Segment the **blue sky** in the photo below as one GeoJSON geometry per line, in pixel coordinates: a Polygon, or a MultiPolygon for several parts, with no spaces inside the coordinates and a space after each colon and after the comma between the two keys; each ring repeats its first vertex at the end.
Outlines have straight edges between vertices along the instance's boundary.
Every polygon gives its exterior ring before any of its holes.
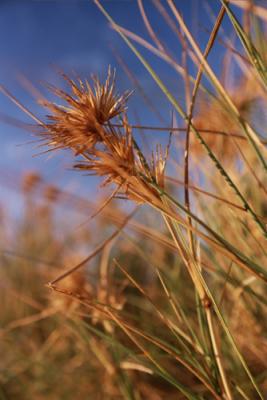
{"type": "MultiPolygon", "coordinates": [[[[117,33],[112,30],[104,17],[93,2],[89,0],[7,0],[0,2],[0,53],[1,57],[0,74],[0,84],[4,85],[10,92],[39,117],[44,117],[44,112],[38,105],[29,91],[22,83],[21,77],[25,78],[46,95],[48,94],[41,82],[48,82],[65,87],[55,68],[60,68],[68,73],[75,71],[83,78],[88,78],[92,72],[104,77],[109,65],[116,67],[118,87],[122,90],[134,88],[114,55],[114,50],[134,73],[144,89],[154,101],[156,107],[168,122],[170,118],[170,106],[135,56],[129,50],[117,33]]],[[[30,132],[0,122],[1,150],[0,167],[7,173],[19,175],[26,171],[35,169],[42,172],[49,180],[58,184],[62,182],[68,183],[77,180],[77,172],[70,172],[71,161],[69,155],[65,154],[48,156],[32,157],[39,152],[35,144],[26,144],[33,139],[30,132]]],[[[221,2],[214,0],[183,0],[176,2],[189,26],[203,49],[208,38],[208,33],[212,27],[212,15],[204,3],[211,5],[214,12],[218,11],[221,2]]],[[[101,2],[119,24],[139,34],[147,40],[151,42],[141,17],[136,1],[130,0],[113,0],[101,2]]],[[[165,41],[179,61],[181,56],[181,47],[175,37],[154,7],[150,0],[145,0],[144,5],[153,27],[162,40],[165,41]]],[[[182,102],[181,82],[169,67],[147,52],[142,50],[144,55],[147,56],[168,86],[172,88],[176,97],[182,102]]],[[[137,114],[142,123],[158,125],[158,121],[146,106],[136,90],[130,101],[132,117],[137,114]]],[[[32,122],[8,99],[0,93],[0,113],[28,122],[32,122]]],[[[223,49],[218,47],[212,55],[214,68],[219,70],[223,55],[223,49]]],[[[226,20],[226,28],[231,29],[229,24],[226,20]]]]}

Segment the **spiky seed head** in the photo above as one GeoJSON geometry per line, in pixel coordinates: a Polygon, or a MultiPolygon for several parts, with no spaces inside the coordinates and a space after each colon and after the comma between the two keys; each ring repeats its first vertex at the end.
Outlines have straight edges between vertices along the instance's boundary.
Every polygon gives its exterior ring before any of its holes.
{"type": "Polygon", "coordinates": [[[97,77],[93,77],[93,86],[90,86],[88,81],[83,82],[79,78],[76,82],[64,74],[62,75],[69,85],[71,90],[71,95],[65,92],[52,86],[50,88],[54,94],[67,103],[65,106],[43,100],[41,104],[51,111],[51,114],[47,116],[48,121],[45,125],[45,131],[41,131],[41,135],[45,140],[47,144],[55,148],[70,148],[78,153],[94,148],[97,143],[103,141],[103,132],[101,132],[101,126],[105,124],[113,118],[126,111],[126,102],[131,93],[127,92],[120,96],[115,91],[115,73],[109,67],[107,79],[102,85],[97,77]]]}
{"type": "Polygon", "coordinates": [[[90,99],[92,108],[94,109],[94,113],[97,120],[101,125],[105,123],[116,116],[126,111],[126,101],[132,93],[128,91],[121,95],[115,92],[115,69],[112,73],[110,66],[108,70],[108,75],[105,84],[101,84],[98,77],[93,77],[94,85],[94,93],[86,81],[87,88],[91,95],[90,99]]]}
{"type": "Polygon", "coordinates": [[[124,188],[125,193],[127,190],[129,178],[135,175],[136,162],[135,157],[132,140],[132,133],[128,125],[123,128],[124,130],[109,128],[105,139],[103,148],[99,149],[95,148],[93,152],[89,155],[83,163],[76,163],[75,168],[86,170],[91,174],[106,178],[105,179],[102,185],[106,185],[113,183],[124,188]]]}
{"type": "Polygon", "coordinates": [[[159,193],[148,183],[153,179],[163,187],[164,161],[158,152],[154,172],[151,171],[143,156],[133,143],[132,132],[125,113],[127,100],[130,95],[129,91],[121,96],[115,93],[115,72],[111,72],[109,67],[107,79],[102,85],[97,77],[92,78],[94,83],[92,88],[86,80],[85,84],[79,79],[75,82],[63,74],[71,89],[71,95],[59,89],[52,87],[53,92],[68,104],[64,106],[49,102],[42,103],[52,112],[48,117],[48,123],[44,125],[45,129],[43,133],[46,143],[54,148],[69,148],[75,151],[75,155],[81,155],[85,161],[75,164],[76,168],[88,171],[89,174],[104,177],[104,185],[113,183],[118,186],[118,190],[127,197],[139,202],[143,202],[152,197],[157,197],[159,193]],[[107,122],[114,117],[124,112],[123,127],[120,129],[107,122]]]}

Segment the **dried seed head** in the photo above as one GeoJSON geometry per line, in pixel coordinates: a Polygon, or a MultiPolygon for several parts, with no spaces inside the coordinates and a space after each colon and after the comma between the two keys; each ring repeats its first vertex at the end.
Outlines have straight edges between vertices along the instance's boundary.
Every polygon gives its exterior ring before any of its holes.
{"type": "Polygon", "coordinates": [[[49,202],[56,202],[58,200],[60,193],[59,189],[56,187],[52,185],[47,185],[44,189],[44,190],[43,194],[45,199],[49,202]]]}
{"type": "Polygon", "coordinates": [[[135,174],[136,163],[132,140],[132,133],[130,128],[127,124],[124,129],[124,131],[110,127],[109,127],[102,149],[95,149],[86,159],[83,163],[79,163],[75,165],[75,168],[86,170],[92,175],[96,175],[105,178],[103,185],[107,185],[111,183],[114,183],[119,186],[124,188],[125,193],[129,184],[129,181],[135,174]]]}
{"type": "Polygon", "coordinates": [[[41,181],[41,176],[38,174],[34,172],[30,172],[26,174],[25,175],[23,178],[22,185],[22,189],[24,193],[28,193],[32,192],[41,181]]]}
{"type": "Polygon", "coordinates": [[[99,124],[103,124],[118,115],[126,111],[126,102],[132,92],[127,92],[121,95],[115,92],[115,70],[112,74],[110,67],[108,70],[108,75],[105,84],[101,84],[98,78],[96,77],[93,78],[94,84],[94,94],[87,82],[86,83],[88,91],[91,94],[90,99],[91,105],[94,112],[95,117],[99,124]]]}
{"type": "Polygon", "coordinates": [[[157,196],[157,191],[151,187],[150,182],[156,176],[159,183],[163,185],[164,162],[162,158],[157,160],[155,171],[151,171],[139,149],[133,140],[131,128],[127,120],[126,114],[124,114],[123,128],[114,127],[109,120],[126,111],[126,103],[129,93],[120,96],[115,93],[115,74],[109,69],[105,84],[101,84],[98,78],[93,77],[94,87],[90,87],[87,81],[83,83],[79,78],[77,83],[63,75],[71,88],[72,94],[68,94],[57,88],[52,88],[53,92],[67,103],[67,107],[48,102],[43,103],[53,114],[48,117],[50,122],[44,125],[45,129],[42,135],[46,138],[46,143],[54,148],[69,148],[75,151],[75,155],[81,155],[84,162],[78,163],[74,167],[87,171],[91,175],[96,175],[104,178],[103,186],[112,183],[118,186],[118,191],[127,197],[139,202],[147,201],[152,196],[157,196]]]}
{"type": "Polygon", "coordinates": [[[72,94],[69,94],[59,89],[50,86],[50,90],[68,104],[65,106],[45,101],[40,102],[53,113],[48,116],[48,123],[45,124],[45,130],[40,133],[45,139],[47,144],[56,148],[70,148],[78,153],[94,148],[97,143],[103,141],[103,133],[100,127],[116,116],[122,113],[126,110],[126,102],[130,94],[129,92],[119,95],[115,92],[115,72],[112,73],[109,67],[107,79],[103,85],[96,76],[93,79],[94,84],[92,88],[88,81],[82,82],[80,78],[76,82],[63,74],[64,79],[67,81],[71,89],[72,94]]]}
{"type": "Polygon", "coordinates": [[[105,178],[102,185],[114,184],[118,186],[118,191],[128,198],[138,203],[142,203],[152,198],[158,197],[158,193],[150,184],[153,179],[158,183],[157,176],[163,186],[163,179],[165,164],[161,158],[164,165],[163,169],[159,167],[160,160],[156,159],[156,165],[154,170],[149,167],[138,150],[137,151],[134,145],[131,128],[125,120],[123,129],[115,129],[110,126],[108,135],[101,149],[96,149],[81,163],[75,165],[76,168],[88,171],[90,175],[96,175],[105,178]]]}

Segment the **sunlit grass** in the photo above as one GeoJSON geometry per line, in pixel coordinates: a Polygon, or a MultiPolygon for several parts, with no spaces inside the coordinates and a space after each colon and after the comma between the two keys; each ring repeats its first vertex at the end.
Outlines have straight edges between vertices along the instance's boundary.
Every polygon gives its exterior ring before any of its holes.
{"type": "MultiPolygon", "coordinates": [[[[244,13],[250,24],[239,23],[232,8],[224,0],[203,53],[172,0],[155,5],[176,35],[174,43],[182,40],[183,64],[173,58],[153,29],[143,3],[138,3],[146,27],[159,56],[172,65],[177,73],[183,77],[184,103],[180,103],[150,62],[134,42],[148,46],[142,39],[121,27],[99,2],[95,2],[162,91],[173,110],[172,125],[164,128],[154,125],[155,129],[131,123],[128,116],[127,101],[130,94],[118,95],[115,86],[115,77],[109,68],[105,82],[96,77],[90,82],[64,76],[70,86],[71,94],[52,87],[57,102],[41,102],[51,114],[43,119],[32,116],[39,125],[35,131],[49,151],[70,150],[74,167],[87,174],[98,176],[111,193],[96,204],[48,185],[34,173],[25,178],[22,193],[25,200],[24,215],[14,228],[11,238],[3,227],[1,233],[3,240],[1,277],[3,294],[1,317],[3,346],[3,365],[0,377],[2,398],[101,399],[264,399],[266,394],[266,359],[267,343],[264,334],[266,327],[266,253],[267,219],[266,138],[257,133],[255,120],[260,107],[266,106],[266,56],[262,45],[265,29],[253,14],[253,8],[244,13]],[[231,89],[226,88],[221,77],[217,76],[208,57],[216,42],[224,19],[229,17],[244,50],[227,49],[234,61],[240,63],[239,77],[231,89]],[[164,129],[168,138],[164,145],[159,137],[157,145],[152,147],[147,133],[148,149],[143,146],[137,129],[146,132],[164,129]],[[90,220],[77,230],[77,213],[90,220]],[[197,71],[194,77],[188,65],[189,58],[197,71]],[[61,234],[67,229],[71,232],[64,242],[61,234]],[[182,140],[177,134],[178,128],[185,133],[182,140]],[[91,249],[85,256],[84,248],[91,249]],[[176,119],[182,125],[177,128],[176,119]]],[[[82,181],[90,184],[90,176],[85,176],[82,181]]],[[[6,91],[12,101],[19,102],[6,91]]]]}

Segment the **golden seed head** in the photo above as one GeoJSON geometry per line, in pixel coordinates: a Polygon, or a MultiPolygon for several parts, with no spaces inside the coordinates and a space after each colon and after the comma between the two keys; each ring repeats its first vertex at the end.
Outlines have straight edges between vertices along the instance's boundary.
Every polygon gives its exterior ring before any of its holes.
{"type": "Polygon", "coordinates": [[[113,118],[126,111],[126,102],[130,94],[129,92],[120,95],[115,92],[115,72],[112,73],[109,67],[107,79],[102,85],[97,77],[93,77],[93,88],[87,81],[83,82],[80,78],[76,82],[63,74],[63,76],[71,88],[71,95],[54,87],[50,87],[54,94],[65,101],[67,105],[60,105],[46,101],[40,103],[53,112],[48,117],[48,121],[45,125],[45,130],[40,135],[45,138],[47,144],[55,148],[70,148],[79,154],[84,151],[94,148],[97,143],[103,141],[103,132],[101,132],[101,126],[107,123],[113,118]]]}
{"type": "Polygon", "coordinates": [[[47,185],[44,189],[43,195],[45,199],[49,202],[56,202],[58,200],[60,193],[59,189],[56,187],[52,185],[47,185]]]}
{"type": "Polygon", "coordinates": [[[23,177],[22,184],[22,189],[25,193],[29,193],[36,188],[36,187],[41,181],[41,176],[35,172],[29,172],[23,177]]]}
{"type": "Polygon", "coordinates": [[[71,88],[71,95],[57,88],[52,88],[53,92],[67,103],[66,107],[49,102],[42,103],[53,113],[47,117],[49,122],[44,125],[45,129],[42,134],[48,144],[55,149],[62,148],[69,148],[82,158],[82,162],[76,163],[75,168],[86,171],[91,175],[96,175],[104,178],[103,185],[114,184],[118,187],[118,191],[128,198],[141,203],[152,197],[157,197],[158,193],[150,184],[152,180],[162,187],[164,186],[164,177],[165,161],[159,148],[152,168],[147,164],[132,136],[132,131],[126,116],[126,103],[129,93],[119,96],[115,91],[115,73],[109,69],[107,79],[102,85],[97,77],[93,77],[94,84],[92,88],[87,81],[83,83],[79,78],[76,83],[66,75],[62,75],[71,88]],[[123,126],[119,128],[109,123],[111,119],[123,112],[123,126]]]}
{"type": "Polygon", "coordinates": [[[127,180],[135,174],[135,158],[132,140],[132,134],[129,126],[125,126],[124,131],[117,129],[110,127],[104,140],[103,148],[94,150],[86,159],[83,163],[79,163],[75,165],[75,168],[81,169],[89,171],[90,174],[105,177],[104,185],[106,185],[113,182],[120,186],[124,186],[127,185],[127,180]]]}

